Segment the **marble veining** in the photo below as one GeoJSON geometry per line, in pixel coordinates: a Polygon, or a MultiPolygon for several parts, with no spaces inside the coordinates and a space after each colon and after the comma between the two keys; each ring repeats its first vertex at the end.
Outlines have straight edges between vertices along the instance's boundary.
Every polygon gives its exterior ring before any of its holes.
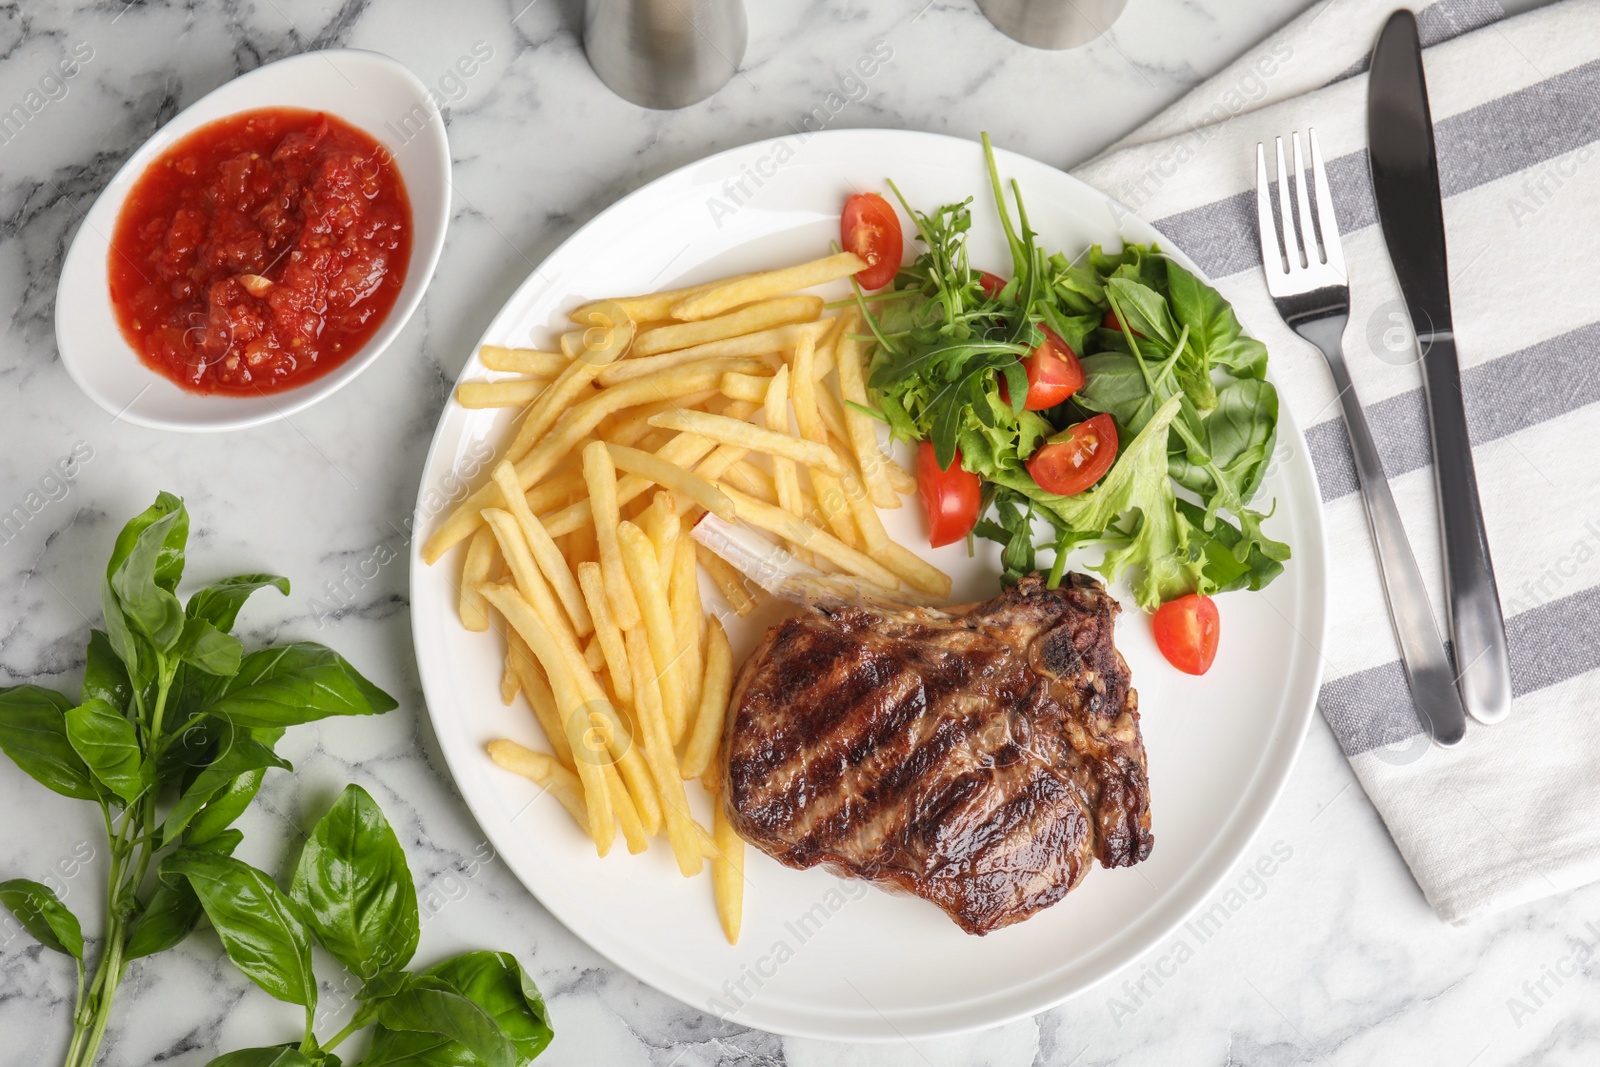
{"type": "MultiPolygon", "coordinates": [[[[25,98],[57,60],[82,43],[93,53],[17,134],[0,137],[0,294],[9,313],[0,342],[0,512],[23,503],[29,522],[0,536],[0,680],[77,687],[87,626],[98,617],[97,566],[118,526],[163,487],[185,495],[194,518],[190,575],[266,568],[292,577],[292,596],[259,595],[242,619],[251,640],[309,637],[330,641],[402,701],[382,719],[295,727],[281,745],[298,774],[274,774],[242,822],[250,861],[277,864],[346,781],[361,782],[389,813],[410,857],[423,905],[422,963],[471,947],[508,948],[528,964],[551,1003],[559,1036],[541,1064],[1021,1067],[1025,1065],[1572,1064],[1593,1062],[1600,1021],[1590,983],[1600,945],[1600,888],[1576,892],[1456,929],[1432,916],[1320,718],[1278,806],[1203,915],[1103,986],[1040,1016],[978,1035],[878,1046],[845,1046],[751,1032],[678,1003],[613,968],[548,915],[497,859],[456,794],[425,716],[411,649],[403,552],[365,578],[378,546],[402,547],[425,448],[452,381],[485,323],[538,261],[597,211],[652,178],[716,150],[783,133],[820,107],[830,127],[902,126],[972,137],[985,128],[1002,144],[1064,167],[1089,157],[1301,10],[1308,0],[1133,0],[1110,37],[1071,53],[1028,52],[992,30],[968,0],[773,0],[750,4],[751,39],[743,70],[711,101],[679,113],[644,112],[610,95],[589,71],[575,34],[579,0],[467,0],[453,4],[284,1],[213,3],[34,0],[0,6],[0,111],[25,98]],[[287,54],[325,46],[374,48],[398,57],[439,93],[447,111],[456,185],[450,236],[428,299],[389,353],[338,397],[276,425],[201,440],[116,423],[78,394],[52,345],[56,275],[79,218],[124,158],[176,111],[227,79],[287,54]],[[893,53],[870,80],[852,75],[853,61],[876,46],[893,53]],[[453,61],[476,47],[491,54],[471,79],[451,75],[453,61]]],[[[266,998],[223,960],[213,934],[203,934],[128,976],[103,1063],[199,1067],[223,1049],[281,1041],[297,1030],[297,1009],[266,998]]],[[[48,794],[7,765],[0,766],[0,876],[61,877],[70,905],[98,930],[99,831],[89,811],[48,794]]],[[[69,1033],[70,968],[8,924],[0,929],[0,1063],[55,1063],[69,1033]]],[[[328,967],[322,997],[330,1019],[350,1010],[328,967]]]]}

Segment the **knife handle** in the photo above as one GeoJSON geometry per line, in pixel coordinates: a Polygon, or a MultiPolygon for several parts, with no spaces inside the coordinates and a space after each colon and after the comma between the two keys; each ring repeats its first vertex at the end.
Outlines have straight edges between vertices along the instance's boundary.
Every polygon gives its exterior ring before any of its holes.
{"type": "Polygon", "coordinates": [[[1451,665],[1419,568],[1399,514],[1360,401],[1354,389],[1342,351],[1342,335],[1347,319],[1341,316],[1295,325],[1297,333],[1324,351],[1339,398],[1390,617],[1415,710],[1425,730],[1436,744],[1447,747],[1461,742],[1466,732],[1466,718],[1451,665]]]}
{"type": "Polygon", "coordinates": [[[1452,335],[1442,332],[1420,341],[1444,556],[1449,622],[1458,674],[1456,679],[1466,711],[1479,721],[1490,725],[1504,720],[1510,714],[1512,698],[1511,669],[1502,613],[1483,519],[1460,380],[1458,356],[1452,335]]]}

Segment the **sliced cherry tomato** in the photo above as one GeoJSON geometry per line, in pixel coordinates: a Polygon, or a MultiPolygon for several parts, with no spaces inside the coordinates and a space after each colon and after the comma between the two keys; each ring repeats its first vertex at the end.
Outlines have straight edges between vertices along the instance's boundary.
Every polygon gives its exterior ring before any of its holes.
{"type": "Polygon", "coordinates": [[[882,196],[874,193],[860,193],[850,197],[844,208],[841,219],[841,243],[843,248],[859,256],[868,266],[854,276],[864,289],[878,290],[892,281],[901,264],[903,253],[903,240],[900,222],[894,210],[882,196]]]}
{"type": "MultiPolygon", "coordinates": [[[[1102,323],[1103,328],[1122,332],[1122,323],[1114,310],[1108,309],[1105,314],[1102,323]]],[[[1145,339],[1145,335],[1136,330],[1132,330],[1132,335],[1137,338],[1141,339],[1145,339]]]]}
{"type": "Polygon", "coordinates": [[[1153,632],[1158,647],[1168,661],[1178,670],[1194,675],[1204,675],[1213,663],[1219,642],[1220,618],[1214,600],[1202,594],[1190,594],[1163,604],[1152,617],[1153,632]]]}
{"type": "Polygon", "coordinates": [[[976,524],[981,500],[981,482],[978,476],[962,468],[959,449],[948,470],[939,469],[933,443],[924,440],[919,446],[917,462],[917,482],[929,528],[929,540],[933,548],[963,540],[976,524]]]}
{"type": "Polygon", "coordinates": [[[1063,496],[1070,496],[1083,491],[1094,484],[1110,469],[1118,450],[1118,436],[1114,422],[1108,414],[1099,414],[1085,421],[1073,425],[1051,438],[1035,452],[1026,465],[1029,474],[1042,489],[1063,496]]]}
{"type": "MultiPolygon", "coordinates": [[[[1039,411],[1056,406],[1077,392],[1085,384],[1083,370],[1075,354],[1058,335],[1047,327],[1043,327],[1046,337],[1028,357],[1023,358],[1029,387],[1024,406],[1024,410],[1039,411]]],[[[1000,382],[1000,395],[1004,403],[1011,404],[1008,382],[1002,376],[1000,382]]]]}
{"type": "Polygon", "coordinates": [[[991,298],[997,298],[1007,284],[1007,280],[992,272],[979,270],[978,275],[978,280],[981,288],[985,295],[991,298]]]}

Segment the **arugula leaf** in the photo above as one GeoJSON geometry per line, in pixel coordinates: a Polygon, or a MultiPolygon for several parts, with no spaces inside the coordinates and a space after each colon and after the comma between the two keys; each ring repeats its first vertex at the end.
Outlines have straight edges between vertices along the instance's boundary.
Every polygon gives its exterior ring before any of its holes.
{"type": "Polygon", "coordinates": [[[403,849],[381,810],[365,790],[349,784],[313,830],[299,859],[290,888],[290,895],[299,902],[320,942],[356,976],[368,980],[382,971],[406,966],[417,948],[420,926],[416,892],[403,849]]]}
{"type": "Polygon", "coordinates": [[[84,958],[84,942],[78,919],[49,887],[34,881],[18,878],[0,882],[0,901],[41,944],[54,951],[72,956],[81,966],[84,958]]]}

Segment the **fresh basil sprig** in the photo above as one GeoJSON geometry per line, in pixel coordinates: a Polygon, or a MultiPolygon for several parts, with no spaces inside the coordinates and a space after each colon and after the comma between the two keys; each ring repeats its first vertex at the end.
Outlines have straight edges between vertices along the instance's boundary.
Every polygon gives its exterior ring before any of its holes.
{"type": "MultiPolygon", "coordinates": [[[[268,880],[248,886],[231,854],[242,838],[230,825],[244,811],[270,768],[292,769],[272,751],[284,727],[333,715],[369,715],[391,710],[397,703],[336,653],[320,645],[301,643],[249,653],[232,631],[241,604],[255,591],[272,586],[287,595],[288,580],[256,573],[225,579],[179,601],[190,518],[180,498],[162,492],[153,505],[126,525],[116,540],[101,586],[105,630],[91,630],[80,700],[32,684],[0,689],[0,747],[22,770],[53,792],[97,805],[107,833],[109,864],[104,935],[92,969],[87,966],[79,921],[49,887],[19,878],[0,883],[0,900],[41,943],[76,960],[78,980],[73,1032],[65,1067],[93,1064],[110,1015],[115,993],[131,962],[181,943],[207,912],[231,916],[223,938],[238,961],[256,946],[272,945],[298,921],[299,905],[288,902],[278,911],[279,933],[264,926],[252,932],[231,921],[239,909],[279,902],[268,880]],[[170,871],[170,881],[152,877],[159,866],[170,871]]],[[[287,998],[314,999],[308,954],[287,969],[274,951],[251,964],[276,975],[287,998]]]]}
{"type": "Polygon", "coordinates": [[[362,788],[350,784],[310,834],[285,894],[267,874],[231,857],[200,850],[183,850],[169,856],[160,869],[163,880],[189,882],[238,969],[273,997],[306,1007],[307,1026],[299,1045],[235,1051],[214,1059],[208,1067],[336,1067],[342,1061],[331,1051],[357,1032],[372,1026],[372,1043],[359,1067],[522,1067],[542,1052],[553,1036],[542,995],[512,955],[472,951],[414,973],[406,969],[418,945],[419,919],[415,888],[403,850],[379,807],[362,788]],[[363,982],[351,1023],[323,1042],[313,1034],[317,988],[310,969],[310,945],[315,940],[363,982]]]}

